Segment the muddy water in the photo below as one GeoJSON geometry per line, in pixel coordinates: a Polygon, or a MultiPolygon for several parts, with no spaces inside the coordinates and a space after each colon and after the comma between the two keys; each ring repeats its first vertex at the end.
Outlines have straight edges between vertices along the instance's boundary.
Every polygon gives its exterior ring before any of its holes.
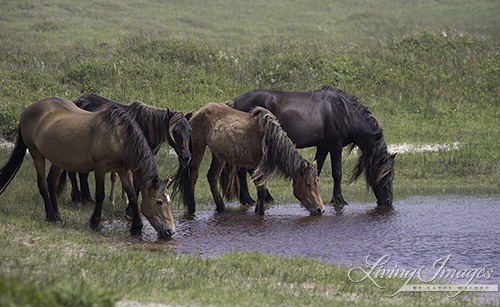
{"type": "MultiPolygon", "coordinates": [[[[262,252],[276,255],[308,257],[351,266],[365,267],[368,255],[370,264],[387,255],[385,268],[417,269],[424,267],[424,273],[432,274],[437,270],[432,267],[437,260],[449,256],[445,269],[467,270],[476,269],[494,270],[489,279],[475,279],[474,283],[500,284],[500,195],[483,197],[443,196],[415,197],[397,201],[392,209],[378,209],[374,204],[352,203],[339,214],[330,206],[326,207],[326,214],[320,217],[309,217],[305,209],[296,204],[273,205],[268,208],[264,217],[254,215],[253,210],[223,214],[217,214],[211,210],[198,211],[194,217],[186,218],[182,212],[175,212],[177,232],[171,240],[157,243],[153,228],[147,228],[141,242],[151,248],[205,256],[213,256],[232,251],[262,252]]],[[[437,267],[446,261],[442,260],[437,267]]],[[[458,280],[462,285],[464,280],[458,280]]]]}

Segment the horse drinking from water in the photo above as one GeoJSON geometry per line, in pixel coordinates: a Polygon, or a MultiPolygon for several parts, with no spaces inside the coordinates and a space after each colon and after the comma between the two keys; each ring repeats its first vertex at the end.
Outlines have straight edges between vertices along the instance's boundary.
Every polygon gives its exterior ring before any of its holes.
{"type": "MultiPolygon", "coordinates": [[[[76,99],[74,102],[79,108],[93,112],[97,111],[106,106],[114,106],[119,108],[126,112],[136,121],[143,132],[148,144],[155,155],[158,153],[162,144],[166,142],[174,149],[178,157],[179,164],[185,168],[191,159],[189,144],[191,129],[188,122],[191,117],[192,112],[185,115],[181,112],[173,111],[169,109],[161,109],[149,106],[141,102],[134,102],[129,105],[120,104],[108,98],[96,93],[88,93],[76,99]]],[[[91,201],[90,192],[88,186],[88,173],[79,173],[81,188],[81,194],[78,188],[75,173],[69,173],[72,185],[72,199],[74,203],[78,203],[82,200],[87,201],[91,201]]],[[[116,180],[116,173],[112,172],[111,179],[112,184],[110,194],[111,203],[114,203],[114,188],[116,180]]]]}
{"type": "Polygon", "coordinates": [[[133,220],[130,231],[132,235],[139,235],[143,226],[138,207],[137,197],[133,187],[132,175],[136,180],[143,195],[141,205],[142,212],[157,231],[159,237],[170,237],[175,229],[171,208],[171,201],[164,181],[160,179],[153,155],[140,128],[128,114],[115,107],[107,107],[98,112],[88,112],[79,108],[71,101],[59,98],[48,98],[33,103],[22,113],[19,122],[18,136],[14,150],[6,164],[0,171],[0,195],[14,177],[23,161],[27,148],[30,152],[36,168],[39,191],[45,203],[46,216],[49,221],[60,221],[56,192],[57,181],[63,170],[79,172],[95,171],[96,191],[96,200],[95,209],[90,220],[91,228],[101,229],[101,216],[104,188],[105,174],[110,171],[117,171],[130,200],[133,220]],[[45,176],[45,159],[53,163],[47,180],[45,176]]]}
{"type": "MultiPolygon", "coordinates": [[[[341,190],[342,171],[341,166],[342,148],[350,144],[358,146],[361,151],[351,182],[357,179],[364,170],[366,177],[366,182],[372,189],[377,199],[377,205],[391,205],[393,200],[394,155],[389,154],[384,139],[384,134],[378,123],[368,110],[354,98],[349,96],[342,91],[326,85],[321,89],[309,92],[288,92],[258,89],[250,91],[230,101],[228,105],[235,109],[247,112],[258,106],[268,109],[277,117],[282,127],[298,148],[317,146],[316,158],[318,165],[318,172],[320,173],[327,154],[330,153],[332,168],[332,175],[334,183],[332,204],[343,206],[347,204],[343,197],[341,190]]],[[[246,171],[242,170],[239,174],[241,183],[240,202],[245,203],[253,202],[248,193],[246,182],[246,171]]]]}
{"type": "Polygon", "coordinates": [[[268,111],[262,108],[257,108],[251,113],[246,113],[230,108],[223,104],[210,103],[203,107],[191,118],[190,123],[193,130],[191,136],[193,157],[188,169],[179,169],[174,180],[174,190],[179,189],[189,213],[195,213],[195,205],[194,192],[200,165],[207,145],[212,153],[212,162],[207,175],[218,213],[226,210],[218,189],[218,183],[221,172],[226,162],[230,164],[247,167],[256,170],[251,174],[257,188],[258,198],[256,213],[264,215],[264,199],[267,183],[275,168],[285,177],[293,179],[293,190],[296,197],[307,210],[313,215],[323,214],[324,208],[320,193],[320,188],[316,165],[305,160],[300,154],[282,129],[274,116],[268,111]]]}

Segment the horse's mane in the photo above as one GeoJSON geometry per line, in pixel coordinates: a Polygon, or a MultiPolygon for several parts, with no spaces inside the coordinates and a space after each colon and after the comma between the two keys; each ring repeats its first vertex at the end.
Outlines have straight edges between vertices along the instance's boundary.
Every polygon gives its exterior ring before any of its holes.
{"type": "Polygon", "coordinates": [[[252,115],[258,122],[260,128],[264,135],[262,142],[263,154],[262,160],[256,168],[254,174],[254,179],[257,186],[263,184],[271,175],[277,167],[278,174],[286,178],[298,179],[301,176],[306,176],[307,181],[314,181],[317,176],[317,169],[311,166],[313,165],[304,159],[297,150],[296,147],[281,127],[275,116],[269,110],[259,107],[252,109],[252,115]],[[308,165],[306,174],[302,174],[301,166],[304,161],[308,165]]]}
{"type": "Polygon", "coordinates": [[[149,106],[141,102],[134,102],[128,106],[128,113],[138,124],[142,130],[153,152],[157,152],[160,145],[169,139],[169,135],[173,139],[173,127],[182,120],[183,114],[180,112],[173,112],[168,109],[165,110],[149,106]]]}
{"type": "Polygon", "coordinates": [[[143,133],[137,122],[126,112],[122,110],[122,109],[112,105],[107,105],[100,110],[98,116],[101,120],[102,124],[109,125],[110,129],[116,129],[116,127],[124,127],[124,132],[129,139],[125,143],[124,160],[127,168],[131,169],[134,176],[138,178],[139,182],[150,183],[158,180],[158,174],[156,165],[153,154],[143,133]]]}
{"type": "MultiPolygon", "coordinates": [[[[345,123],[344,128],[351,132],[359,131],[359,122],[353,117],[358,116],[368,124],[371,130],[370,135],[368,150],[362,151],[360,155],[356,166],[351,177],[350,182],[355,182],[364,171],[365,171],[367,185],[373,187],[379,184],[386,184],[380,181],[391,171],[392,167],[384,163],[389,156],[385,142],[383,131],[378,122],[372,115],[368,108],[359,102],[356,97],[347,95],[346,93],[329,85],[324,85],[319,91],[325,91],[326,95],[325,99],[342,107],[345,112],[345,123]]],[[[349,151],[350,153],[357,144],[351,143],[349,151]]]]}

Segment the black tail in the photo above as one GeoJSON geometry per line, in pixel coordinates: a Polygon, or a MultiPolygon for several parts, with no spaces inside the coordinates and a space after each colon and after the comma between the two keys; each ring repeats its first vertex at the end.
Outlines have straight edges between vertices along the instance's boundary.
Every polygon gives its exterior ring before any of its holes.
{"type": "Polygon", "coordinates": [[[239,179],[237,172],[239,167],[226,163],[223,169],[219,180],[223,195],[226,200],[230,201],[238,197],[239,197],[240,184],[239,179]]]}
{"type": "Polygon", "coordinates": [[[175,175],[172,182],[173,186],[172,191],[172,197],[175,198],[179,191],[182,197],[184,206],[188,206],[188,211],[194,210],[194,203],[195,205],[194,194],[191,190],[191,181],[190,177],[191,167],[191,163],[187,166],[183,166],[179,164],[179,166],[175,175]]]}
{"type": "Polygon", "coordinates": [[[24,159],[25,154],[27,148],[22,138],[21,132],[19,127],[18,132],[18,137],[13,151],[9,159],[5,165],[0,171],[0,195],[2,194],[14,177],[18,171],[24,159]]]}

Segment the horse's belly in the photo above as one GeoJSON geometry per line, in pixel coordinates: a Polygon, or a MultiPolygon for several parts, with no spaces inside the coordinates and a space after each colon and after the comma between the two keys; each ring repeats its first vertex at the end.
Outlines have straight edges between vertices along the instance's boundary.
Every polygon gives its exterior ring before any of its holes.
{"type": "Polygon", "coordinates": [[[59,167],[69,171],[82,172],[89,172],[94,170],[94,162],[91,156],[85,151],[74,150],[66,150],[60,146],[59,147],[55,147],[50,144],[37,145],[38,149],[42,154],[45,158],[55,165],[59,167]],[[52,150],[55,148],[60,148],[56,150],[52,150]]]}
{"type": "Polygon", "coordinates": [[[66,129],[62,129],[56,125],[40,131],[35,138],[34,144],[39,152],[48,160],[57,166],[70,171],[88,172],[94,170],[94,161],[91,154],[92,138],[80,136],[77,132],[66,129]]]}

